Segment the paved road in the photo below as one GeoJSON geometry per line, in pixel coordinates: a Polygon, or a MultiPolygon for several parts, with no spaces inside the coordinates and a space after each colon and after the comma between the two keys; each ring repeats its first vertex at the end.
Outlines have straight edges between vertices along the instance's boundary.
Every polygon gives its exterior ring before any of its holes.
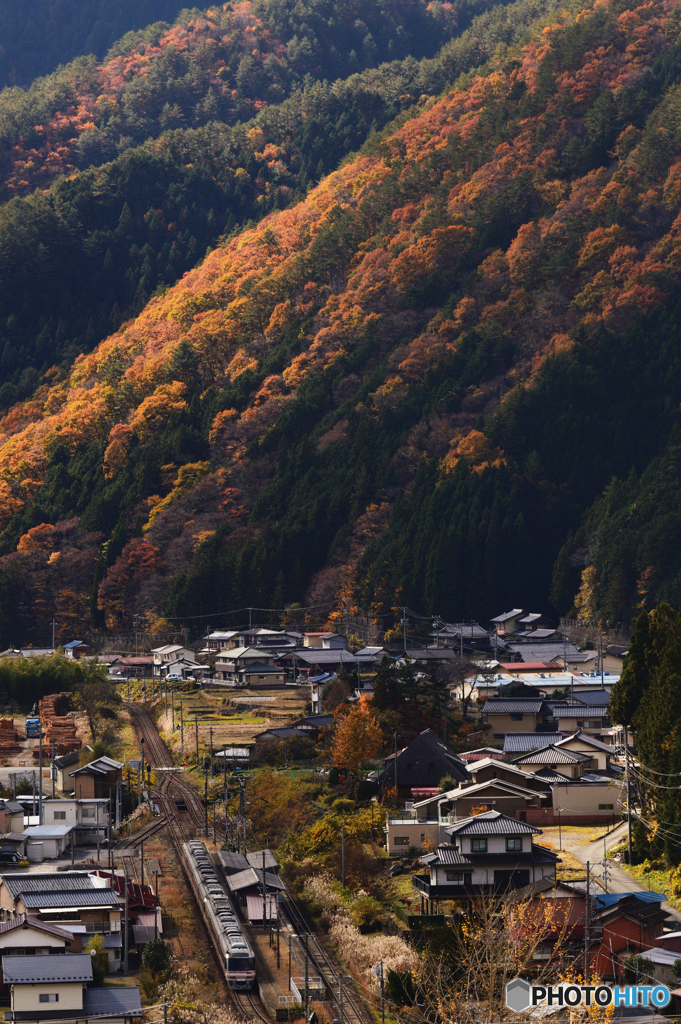
{"type": "MultiPolygon", "coordinates": [[[[585,866],[589,861],[591,876],[596,878],[604,889],[603,872],[604,842],[600,841],[584,845],[570,844],[569,848],[571,853],[585,866]]],[[[647,891],[647,886],[627,873],[615,863],[608,861],[608,891],[619,892],[647,891]]],[[[627,828],[626,823],[622,823],[606,837],[605,844],[607,850],[617,845],[626,834],[627,828]]],[[[670,919],[681,924],[681,912],[670,906],[667,902],[663,902],[662,907],[670,915],[670,919]]]]}

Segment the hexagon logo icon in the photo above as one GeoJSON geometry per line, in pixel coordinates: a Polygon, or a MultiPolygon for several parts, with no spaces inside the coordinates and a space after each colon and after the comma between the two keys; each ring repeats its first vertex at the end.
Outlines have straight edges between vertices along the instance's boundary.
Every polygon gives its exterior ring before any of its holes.
{"type": "Polygon", "coordinates": [[[531,989],[530,984],[524,979],[520,978],[516,978],[506,984],[505,1001],[508,1008],[516,1012],[520,1012],[526,1009],[531,1004],[531,989]]]}

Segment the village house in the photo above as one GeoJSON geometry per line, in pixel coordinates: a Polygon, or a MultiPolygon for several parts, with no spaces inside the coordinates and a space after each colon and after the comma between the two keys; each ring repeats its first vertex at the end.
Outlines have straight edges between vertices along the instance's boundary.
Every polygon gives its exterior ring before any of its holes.
{"type": "Polygon", "coordinates": [[[501,892],[527,885],[545,878],[555,880],[556,867],[559,857],[544,847],[535,845],[534,838],[542,830],[496,811],[490,811],[462,820],[445,828],[451,842],[420,858],[428,871],[427,876],[412,876],[413,888],[422,897],[421,904],[422,913],[424,903],[437,906],[439,900],[464,898],[491,892],[501,892]]]}
{"type": "Polygon", "coordinates": [[[406,747],[384,758],[384,768],[378,777],[379,790],[396,786],[398,795],[411,796],[413,788],[437,788],[444,777],[449,776],[460,782],[468,781],[468,772],[465,764],[447,747],[439,739],[431,729],[425,729],[406,747]]]}
{"type": "Polygon", "coordinates": [[[395,819],[388,818],[385,825],[386,845],[389,855],[404,855],[412,847],[422,851],[426,844],[431,849],[439,844],[448,842],[447,827],[457,822],[488,811],[498,811],[506,815],[519,818],[528,808],[539,809],[542,805],[542,794],[516,784],[494,779],[477,784],[463,786],[415,803],[411,811],[413,818],[402,816],[395,819]]]}
{"type": "Polygon", "coordinates": [[[72,771],[71,776],[74,781],[74,796],[78,800],[110,799],[113,805],[118,788],[122,782],[122,775],[123,763],[104,755],[72,771]]]}
{"type": "Polygon", "coordinates": [[[149,655],[124,657],[122,656],[113,656],[109,659],[109,674],[114,677],[121,677],[125,679],[131,679],[135,678],[146,679],[151,679],[153,675],[154,661],[153,656],[149,655]]]}
{"type": "Polygon", "coordinates": [[[592,767],[593,759],[590,754],[572,751],[551,744],[513,759],[513,763],[519,766],[522,770],[535,773],[544,769],[550,769],[567,778],[579,778],[585,770],[592,767]]]}
{"type": "Polygon", "coordinates": [[[519,620],[527,614],[523,609],[518,608],[499,615],[491,619],[492,631],[502,636],[513,634],[522,631],[523,627],[519,620]]]}
{"type": "Polygon", "coordinates": [[[110,970],[116,970],[120,965],[121,933],[121,903],[116,892],[108,887],[105,879],[97,878],[87,872],[70,871],[32,874],[16,873],[0,875],[0,915],[5,922],[23,916],[65,929],[73,935],[73,952],[80,952],[90,935],[98,933],[103,935],[110,962],[110,970]]]}
{"type": "MultiPolygon", "coordinates": [[[[552,716],[550,706],[541,698],[530,699],[509,697],[488,699],[483,706],[481,717],[481,726],[490,730],[487,737],[502,742],[507,734],[516,733],[533,733],[540,731],[552,716]]],[[[547,728],[546,731],[554,731],[547,728]]]]}
{"type": "Polygon", "coordinates": [[[169,664],[181,660],[193,663],[197,662],[196,654],[192,649],[178,644],[170,644],[152,650],[153,660],[153,674],[154,678],[162,678],[166,671],[169,664]]]}
{"type": "Polygon", "coordinates": [[[17,917],[7,921],[0,922],[0,955],[37,955],[58,954],[72,951],[75,941],[73,933],[64,928],[22,914],[17,917]]]}
{"type": "Polygon", "coordinates": [[[237,647],[237,648],[221,650],[215,657],[215,677],[244,686],[261,686],[284,685],[286,676],[284,669],[274,666],[274,656],[266,650],[254,647],[237,647]]]}
{"type": "Polygon", "coordinates": [[[10,989],[10,1012],[5,1012],[5,1021],[59,1021],[65,1024],[87,1024],[91,1019],[112,1024],[129,1024],[142,1016],[139,988],[117,986],[112,988],[88,987],[93,980],[92,959],[88,953],[66,953],[58,957],[32,956],[2,956],[2,967],[4,982],[10,989]]]}
{"type": "Polygon", "coordinates": [[[75,845],[81,846],[105,841],[108,836],[110,817],[108,798],[74,799],[63,798],[61,799],[43,799],[43,814],[45,825],[65,825],[73,827],[75,845]]]}
{"type": "Polygon", "coordinates": [[[57,786],[62,793],[70,793],[75,791],[75,785],[74,772],[79,768],[80,758],[80,751],[76,750],[68,754],[55,758],[54,763],[57,775],[57,786]]]}
{"type": "Polygon", "coordinates": [[[63,645],[64,654],[67,659],[72,659],[77,660],[81,658],[91,658],[94,654],[94,649],[88,644],[79,640],[75,640],[63,645]]]}

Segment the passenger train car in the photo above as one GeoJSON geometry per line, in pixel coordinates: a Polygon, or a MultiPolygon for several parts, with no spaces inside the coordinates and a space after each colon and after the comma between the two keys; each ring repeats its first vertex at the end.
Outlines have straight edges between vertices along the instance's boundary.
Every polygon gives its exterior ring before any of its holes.
{"type": "Polygon", "coordinates": [[[251,990],[255,982],[255,962],[254,955],[232,904],[225,891],[206,848],[202,842],[191,840],[183,848],[194,891],[222,961],[224,971],[229,987],[236,990],[251,990]]]}

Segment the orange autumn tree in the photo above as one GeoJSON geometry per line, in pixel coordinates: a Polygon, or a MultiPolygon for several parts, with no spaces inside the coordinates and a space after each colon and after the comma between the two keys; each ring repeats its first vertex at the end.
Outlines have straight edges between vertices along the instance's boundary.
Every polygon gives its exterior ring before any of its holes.
{"type": "Polygon", "coordinates": [[[375,756],[379,753],[382,743],[382,735],[376,715],[371,708],[367,697],[361,697],[358,703],[337,725],[333,746],[333,758],[336,767],[357,773],[362,762],[375,756]]]}

